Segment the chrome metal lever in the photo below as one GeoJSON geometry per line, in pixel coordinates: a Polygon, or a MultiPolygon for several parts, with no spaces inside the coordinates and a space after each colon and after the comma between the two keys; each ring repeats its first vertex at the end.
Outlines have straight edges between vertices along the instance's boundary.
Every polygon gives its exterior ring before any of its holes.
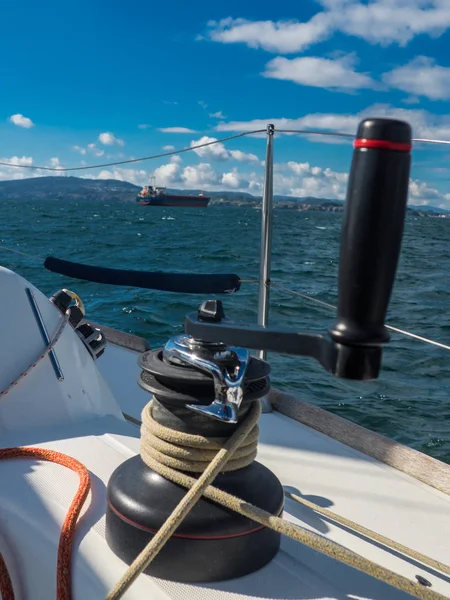
{"type": "Polygon", "coordinates": [[[243,384],[246,371],[250,358],[249,350],[241,348],[227,348],[222,345],[208,348],[185,335],[181,335],[170,339],[165,346],[163,352],[164,357],[174,362],[192,366],[213,376],[215,398],[212,404],[206,406],[198,405],[187,405],[187,408],[224,422],[236,423],[238,419],[237,412],[243,400],[243,384]],[[224,363],[228,358],[231,364],[224,363]]]}

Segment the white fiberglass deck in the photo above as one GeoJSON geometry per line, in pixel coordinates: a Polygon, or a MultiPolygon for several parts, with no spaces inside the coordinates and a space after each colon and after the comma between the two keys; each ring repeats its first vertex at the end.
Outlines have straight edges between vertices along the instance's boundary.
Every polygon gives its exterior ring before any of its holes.
{"type": "MultiPolygon", "coordinates": [[[[285,488],[364,526],[447,564],[450,560],[450,496],[440,492],[395,469],[383,464],[275,411],[262,416],[258,460],[275,472],[285,488]]],[[[331,576],[332,562],[284,537],[282,544],[282,552],[276,562],[284,570],[289,563],[284,561],[289,555],[293,559],[292,568],[299,580],[291,579],[285,573],[276,585],[283,584],[277,592],[260,591],[255,578],[251,585],[255,587],[250,597],[290,599],[341,598],[354,597],[394,599],[402,595],[389,587],[371,595],[368,588],[338,584],[338,571],[347,582],[347,568],[339,565],[331,576]],[[312,588],[305,587],[306,566],[315,572],[318,579],[312,588]],[[322,582],[323,587],[314,588],[321,575],[326,575],[330,589],[322,582]],[[287,580],[293,587],[285,587],[287,580]]],[[[450,578],[440,574],[436,577],[431,569],[404,558],[370,540],[349,532],[294,501],[287,499],[284,516],[351,549],[380,564],[412,579],[419,574],[432,583],[432,589],[450,597],[450,578]]],[[[139,420],[143,404],[147,401],[146,394],[136,383],[140,371],[136,353],[111,345],[108,358],[100,359],[98,365],[106,380],[110,383],[123,410],[139,420]],[[120,377],[120,366],[130,374],[125,377],[120,377]]],[[[243,593],[237,581],[222,585],[221,589],[243,593]]],[[[351,570],[350,582],[355,583],[361,576],[366,583],[367,578],[351,570]]],[[[261,576],[273,567],[268,566],[260,572],[261,576]]],[[[171,590],[179,586],[168,584],[171,590]]]]}
{"type": "MultiPolygon", "coordinates": [[[[385,467],[277,413],[262,416],[262,430],[259,459],[276,472],[283,483],[299,491],[309,499],[443,561],[450,555],[450,503],[448,497],[385,467]]],[[[21,460],[0,462],[0,478],[5,482],[0,491],[0,548],[12,569],[14,582],[25,598],[44,600],[55,597],[55,568],[59,530],[78,483],[76,475],[60,466],[21,460]]],[[[75,548],[74,573],[74,598],[86,600],[102,598],[127,567],[109,549],[104,539],[104,512],[106,485],[111,472],[124,460],[139,451],[138,428],[110,417],[102,417],[75,427],[64,427],[20,437],[20,443],[54,449],[74,457],[84,463],[92,474],[93,490],[88,509],[79,525],[75,548]]],[[[197,586],[176,584],[141,576],[125,596],[129,599],[152,598],[235,600],[242,597],[273,599],[363,598],[394,599],[407,596],[284,538],[281,551],[273,562],[255,574],[229,582],[197,586]]],[[[433,589],[450,596],[450,587],[410,560],[403,560],[369,542],[347,532],[287,499],[285,517],[325,535],[377,562],[409,577],[421,574],[433,583],[433,589]]],[[[19,436],[13,435],[3,440],[6,446],[17,445],[19,436]]]]}
{"type": "MultiPolygon", "coordinates": [[[[0,447],[31,445],[57,450],[80,460],[92,473],[92,492],[85,512],[79,524],[74,548],[73,571],[74,600],[98,600],[104,597],[127,567],[111,552],[104,539],[104,516],[106,485],[112,472],[121,462],[139,451],[139,428],[121,418],[120,409],[137,417],[148,397],[136,384],[138,371],[136,353],[110,345],[96,367],[74,332],[68,328],[55,349],[64,374],[74,369],[74,375],[58,383],[47,358],[16,388],[0,401],[0,447]]],[[[313,501],[393,539],[443,562],[448,562],[450,555],[450,497],[343,445],[276,412],[262,416],[258,459],[274,471],[283,483],[313,501]]],[[[56,596],[56,556],[60,527],[78,484],[77,475],[61,466],[16,459],[0,462],[0,548],[11,572],[18,599],[48,600],[56,596]]],[[[183,585],[141,576],[124,597],[129,600],[153,599],[223,600],[258,599],[303,600],[368,598],[376,600],[397,600],[408,596],[285,538],[280,552],[271,564],[251,575],[228,582],[199,585],[183,585]]],[[[331,523],[288,499],[284,517],[326,536],[411,579],[420,574],[431,582],[434,590],[450,597],[450,579],[416,563],[331,523]]],[[[24,301],[9,302],[7,279],[0,271],[3,294],[0,298],[0,313],[6,340],[23,322],[22,343],[12,347],[0,342],[0,365],[5,364],[12,351],[23,368],[37,353],[39,337],[34,337],[35,328],[24,301]],[[4,310],[17,311],[17,320],[4,310]]],[[[46,299],[35,291],[49,330],[54,333],[59,316],[46,305],[46,299]]],[[[12,283],[16,297],[24,283],[18,277],[12,283]]],[[[11,376],[0,369],[0,390],[11,376]]]]}

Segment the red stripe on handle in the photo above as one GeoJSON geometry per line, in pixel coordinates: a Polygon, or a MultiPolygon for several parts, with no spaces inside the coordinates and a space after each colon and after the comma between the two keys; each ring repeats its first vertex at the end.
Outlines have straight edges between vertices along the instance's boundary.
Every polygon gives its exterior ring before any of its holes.
{"type": "Polygon", "coordinates": [[[394,142],[386,140],[374,140],[362,138],[363,139],[355,139],[353,145],[355,149],[358,148],[377,149],[392,150],[402,152],[410,152],[412,146],[408,143],[404,143],[394,142]]]}

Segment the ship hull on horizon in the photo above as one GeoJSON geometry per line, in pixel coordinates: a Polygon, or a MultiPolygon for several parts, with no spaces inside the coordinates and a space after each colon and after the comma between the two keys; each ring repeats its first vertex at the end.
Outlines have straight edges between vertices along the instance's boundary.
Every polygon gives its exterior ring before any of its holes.
{"type": "Polygon", "coordinates": [[[137,202],[142,205],[151,206],[161,206],[184,207],[207,207],[211,198],[204,196],[195,196],[173,195],[168,195],[160,194],[160,195],[148,197],[138,197],[137,202]]]}

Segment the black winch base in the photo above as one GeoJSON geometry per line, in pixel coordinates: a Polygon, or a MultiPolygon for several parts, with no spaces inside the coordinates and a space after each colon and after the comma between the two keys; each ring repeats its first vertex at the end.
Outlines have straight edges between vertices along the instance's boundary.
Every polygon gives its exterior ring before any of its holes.
{"type": "MultiPolygon", "coordinates": [[[[271,561],[278,551],[281,535],[209,500],[202,498],[197,503],[168,542],[144,572],[159,578],[188,583],[212,582],[240,577],[258,570],[271,561]]],[[[138,455],[122,463],[114,472],[108,484],[106,519],[106,540],[112,550],[127,564],[131,564],[162,525],[185,494],[186,489],[165,479],[147,467],[138,455]]],[[[275,515],[280,515],[283,509],[284,493],[280,482],[267,468],[256,461],[247,467],[233,472],[220,474],[214,482],[215,486],[275,515]]]]}

